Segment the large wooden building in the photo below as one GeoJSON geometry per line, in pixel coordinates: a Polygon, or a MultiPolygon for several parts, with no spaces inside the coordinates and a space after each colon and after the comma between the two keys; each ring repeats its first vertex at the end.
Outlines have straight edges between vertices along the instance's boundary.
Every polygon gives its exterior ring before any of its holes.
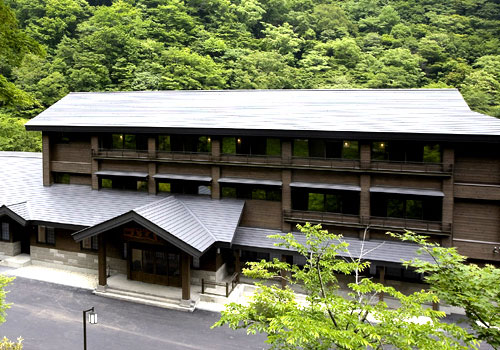
{"type": "Polygon", "coordinates": [[[372,262],[372,273],[382,266],[390,278],[414,278],[400,266],[401,259],[414,257],[414,245],[389,240],[385,232],[409,229],[426,235],[445,246],[454,246],[473,261],[500,262],[500,120],[471,111],[457,90],[292,90],[71,93],[26,124],[27,130],[42,131],[43,154],[1,153],[0,218],[2,225],[0,251],[6,254],[30,253],[32,260],[99,270],[100,291],[106,291],[107,275],[121,273],[133,280],[181,287],[183,300],[191,300],[190,286],[205,278],[219,280],[248,260],[278,257],[301,264],[295,253],[276,248],[266,235],[294,230],[296,223],[319,223],[335,233],[342,233],[355,250],[364,231],[368,227],[367,244],[373,246],[386,242],[367,256],[372,262]]]}

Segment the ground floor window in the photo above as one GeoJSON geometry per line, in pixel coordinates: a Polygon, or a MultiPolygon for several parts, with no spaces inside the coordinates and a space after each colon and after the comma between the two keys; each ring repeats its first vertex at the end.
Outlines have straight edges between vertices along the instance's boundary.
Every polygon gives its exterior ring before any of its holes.
{"type": "Polygon", "coordinates": [[[137,178],[125,177],[102,177],[99,179],[100,183],[100,188],[108,188],[129,190],[133,190],[146,192],[148,189],[148,184],[146,180],[137,180],[137,178]]]}
{"type": "Polygon", "coordinates": [[[92,237],[88,237],[81,241],[81,249],[86,250],[92,250],[97,251],[98,249],[98,237],[96,236],[92,237]]]}
{"type": "Polygon", "coordinates": [[[158,192],[174,193],[181,194],[204,195],[211,195],[211,186],[207,184],[202,182],[192,181],[172,181],[168,182],[158,182],[157,187],[158,192]]]}
{"type": "Polygon", "coordinates": [[[9,223],[5,222],[2,222],[1,229],[1,240],[4,241],[10,241],[10,227],[9,223]]]}
{"type": "Polygon", "coordinates": [[[297,210],[316,211],[359,215],[359,202],[360,200],[358,192],[350,191],[327,190],[311,189],[292,189],[292,209],[297,210]]]}
{"type": "Polygon", "coordinates": [[[68,173],[54,173],[54,183],[63,184],[70,184],[70,174],[68,173]]]}
{"type": "Polygon", "coordinates": [[[37,243],[55,245],[55,231],[54,227],[42,226],[41,224],[38,228],[37,243]]]}
{"type": "Polygon", "coordinates": [[[229,186],[221,186],[221,198],[228,198],[249,199],[258,200],[281,201],[281,188],[277,186],[251,185],[233,185],[229,186]]]}
{"type": "Polygon", "coordinates": [[[373,216],[388,217],[412,219],[416,220],[437,221],[441,221],[442,215],[442,197],[418,196],[391,194],[383,194],[371,193],[371,210],[373,216]]]}

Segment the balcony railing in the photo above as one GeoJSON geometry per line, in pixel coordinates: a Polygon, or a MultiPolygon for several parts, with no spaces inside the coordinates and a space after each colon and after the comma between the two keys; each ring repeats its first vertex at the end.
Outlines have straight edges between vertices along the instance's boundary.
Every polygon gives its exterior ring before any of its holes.
{"type": "Polygon", "coordinates": [[[112,149],[100,149],[92,151],[92,157],[135,159],[146,159],[162,161],[183,162],[198,162],[223,163],[262,166],[290,167],[295,168],[305,168],[337,170],[367,171],[382,172],[403,172],[415,174],[436,174],[451,175],[453,169],[452,164],[416,162],[382,161],[373,160],[363,165],[358,159],[328,158],[304,157],[295,157],[283,158],[279,156],[244,154],[223,154],[216,156],[208,152],[187,152],[157,151],[150,153],[146,150],[112,149]]]}
{"type": "Polygon", "coordinates": [[[322,223],[329,224],[339,224],[343,226],[354,227],[369,227],[377,229],[390,230],[390,229],[399,230],[406,229],[433,234],[444,235],[450,234],[452,227],[451,223],[442,224],[442,222],[410,219],[372,216],[367,218],[362,218],[358,215],[324,212],[293,210],[284,210],[283,217],[285,221],[300,222],[322,223]]]}
{"type": "Polygon", "coordinates": [[[451,164],[438,163],[420,162],[389,161],[372,160],[370,163],[370,169],[377,171],[403,172],[420,173],[433,173],[452,174],[453,168],[451,164]]]}
{"type": "Polygon", "coordinates": [[[358,226],[361,226],[360,215],[355,215],[338,213],[324,212],[311,211],[289,210],[284,210],[283,215],[285,221],[307,222],[316,223],[350,224],[358,226]]]}

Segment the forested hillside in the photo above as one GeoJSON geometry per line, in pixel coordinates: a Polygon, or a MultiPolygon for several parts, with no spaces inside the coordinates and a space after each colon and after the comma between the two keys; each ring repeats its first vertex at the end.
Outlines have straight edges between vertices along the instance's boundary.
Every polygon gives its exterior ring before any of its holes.
{"type": "MultiPolygon", "coordinates": [[[[394,88],[458,87],[474,110],[500,117],[500,0],[163,0],[0,0],[0,8],[4,13],[9,5],[17,18],[20,35],[28,46],[17,49],[15,59],[7,59],[0,51],[0,88],[3,113],[11,116],[32,117],[71,91],[155,90],[168,89],[394,88]],[[16,93],[4,93],[9,82],[17,87],[16,93]],[[33,44],[30,37],[39,43],[40,48],[33,44]]],[[[0,48],[9,42],[0,38],[0,48]]]]}

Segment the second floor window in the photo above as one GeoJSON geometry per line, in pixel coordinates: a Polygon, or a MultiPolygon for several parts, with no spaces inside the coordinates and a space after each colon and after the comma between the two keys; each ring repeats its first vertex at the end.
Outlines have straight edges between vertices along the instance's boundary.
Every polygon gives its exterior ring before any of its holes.
{"type": "Polygon", "coordinates": [[[211,139],[209,136],[189,135],[159,135],[157,138],[157,147],[158,151],[169,152],[181,152],[204,153],[211,153],[211,139]]]}
{"type": "Polygon", "coordinates": [[[315,158],[350,159],[359,159],[359,146],[358,141],[348,140],[341,141],[337,140],[309,139],[293,139],[293,156],[306,158],[309,157],[315,158]]]}
{"type": "Polygon", "coordinates": [[[102,137],[100,141],[101,145],[101,148],[107,149],[124,150],[148,150],[147,141],[147,136],[139,134],[131,134],[115,133],[117,134],[106,135],[102,137]]]}
{"type": "Polygon", "coordinates": [[[253,137],[235,137],[232,136],[228,137],[223,137],[222,142],[222,154],[239,154],[258,155],[281,156],[281,140],[277,138],[253,137]]]}
{"type": "Polygon", "coordinates": [[[428,144],[404,142],[393,141],[389,142],[385,141],[372,142],[372,149],[371,156],[372,160],[388,161],[413,162],[440,163],[442,158],[441,153],[441,148],[439,144],[428,144]]]}
{"type": "Polygon", "coordinates": [[[441,221],[442,205],[442,197],[404,195],[390,194],[377,194],[373,193],[371,196],[371,211],[373,216],[411,219],[416,220],[437,221],[441,221]]]}

